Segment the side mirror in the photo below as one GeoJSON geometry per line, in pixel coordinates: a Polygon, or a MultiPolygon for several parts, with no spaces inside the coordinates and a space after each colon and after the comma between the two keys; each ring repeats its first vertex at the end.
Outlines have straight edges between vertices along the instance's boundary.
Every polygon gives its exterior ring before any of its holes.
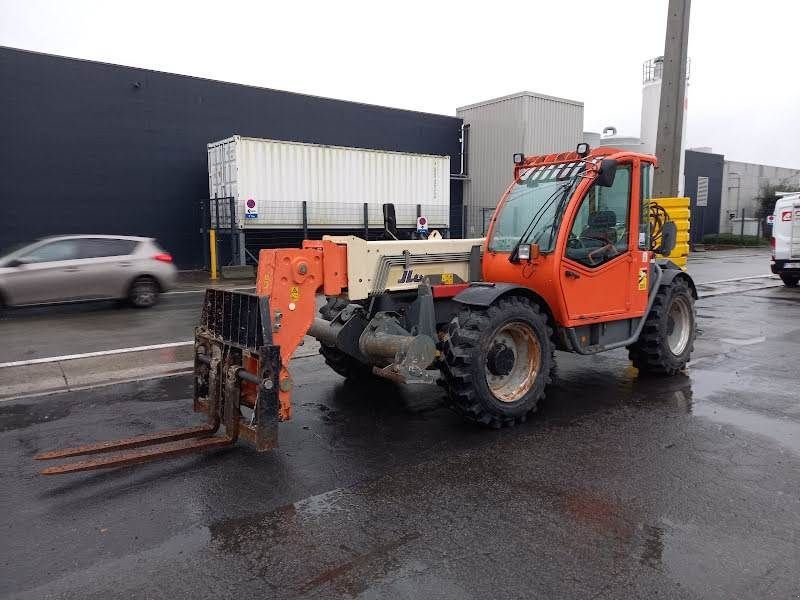
{"type": "Polygon", "coordinates": [[[613,159],[602,159],[600,165],[598,174],[595,183],[601,187],[610,187],[613,185],[617,168],[617,161],[613,159]]]}
{"type": "Polygon", "coordinates": [[[677,227],[674,221],[669,221],[664,224],[662,230],[661,245],[655,252],[663,256],[667,256],[672,253],[676,245],[677,239],[677,227]]]}
{"type": "Polygon", "coordinates": [[[27,264],[27,261],[20,259],[14,259],[10,261],[4,266],[12,268],[16,268],[24,265],[27,264]]]}

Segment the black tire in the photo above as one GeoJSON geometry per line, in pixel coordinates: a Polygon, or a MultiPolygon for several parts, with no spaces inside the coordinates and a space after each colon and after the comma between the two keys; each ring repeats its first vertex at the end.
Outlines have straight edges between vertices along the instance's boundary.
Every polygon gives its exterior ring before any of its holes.
{"type": "Polygon", "coordinates": [[[465,419],[495,428],[513,425],[525,421],[528,415],[536,410],[538,402],[544,397],[546,385],[550,384],[555,363],[552,331],[538,305],[523,297],[513,296],[501,299],[487,308],[471,307],[462,310],[449,325],[448,334],[442,343],[443,354],[440,366],[448,393],[450,406],[465,419]],[[498,388],[504,389],[502,381],[518,368],[525,369],[532,361],[517,361],[520,345],[515,345],[511,359],[503,358],[505,368],[512,368],[510,373],[495,373],[498,351],[505,354],[508,348],[498,340],[504,331],[514,331],[528,343],[534,361],[538,362],[533,373],[524,371],[522,383],[503,398],[498,395],[498,388]],[[535,342],[538,352],[531,351],[535,342]],[[491,385],[488,379],[496,377],[491,385]]]}
{"type": "MultiPolygon", "coordinates": [[[[371,367],[361,362],[349,355],[334,347],[326,345],[320,342],[319,352],[323,357],[327,365],[335,372],[346,379],[351,380],[361,379],[366,377],[370,378],[374,376],[371,367]]],[[[333,320],[338,313],[347,305],[347,302],[332,298],[319,311],[322,318],[327,321],[333,320]]]]}
{"type": "Polygon", "coordinates": [[[637,342],[628,347],[630,359],[635,367],[641,372],[666,375],[673,375],[684,369],[690,358],[696,334],[696,314],[694,300],[687,281],[682,277],[677,277],[669,284],[660,286],[639,338],[637,342]],[[670,335],[674,333],[676,324],[675,311],[679,312],[679,319],[688,318],[688,338],[683,345],[679,342],[682,336],[677,336],[674,349],[670,345],[670,335]]]}
{"type": "Polygon", "coordinates": [[[780,277],[786,287],[793,288],[798,286],[798,282],[800,281],[800,277],[794,275],[782,274],[781,273],[780,277]]]}
{"type": "Polygon", "coordinates": [[[145,276],[141,276],[134,280],[129,288],[128,299],[131,305],[137,308],[148,308],[154,306],[158,301],[160,292],[160,288],[157,281],[151,277],[145,276]]]}

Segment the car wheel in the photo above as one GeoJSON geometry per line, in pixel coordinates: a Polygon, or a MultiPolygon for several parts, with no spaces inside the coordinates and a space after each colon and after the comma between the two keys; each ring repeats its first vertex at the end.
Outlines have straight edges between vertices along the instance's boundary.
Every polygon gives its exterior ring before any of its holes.
{"type": "Polygon", "coordinates": [[[157,303],[160,291],[158,284],[152,277],[138,277],[132,284],[129,293],[128,298],[131,304],[137,308],[149,308],[157,303]]]}
{"type": "Polygon", "coordinates": [[[797,287],[800,280],[800,277],[794,275],[782,274],[781,273],[780,277],[786,287],[791,287],[789,288],[797,287]]]}

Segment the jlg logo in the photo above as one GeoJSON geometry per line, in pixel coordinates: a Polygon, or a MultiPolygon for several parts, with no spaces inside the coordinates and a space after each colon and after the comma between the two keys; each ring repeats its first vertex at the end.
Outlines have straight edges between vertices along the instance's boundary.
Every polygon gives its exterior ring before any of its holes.
{"type": "Polygon", "coordinates": [[[400,278],[397,282],[399,284],[417,283],[422,282],[423,276],[419,274],[414,274],[412,270],[404,270],[400,278]]]}

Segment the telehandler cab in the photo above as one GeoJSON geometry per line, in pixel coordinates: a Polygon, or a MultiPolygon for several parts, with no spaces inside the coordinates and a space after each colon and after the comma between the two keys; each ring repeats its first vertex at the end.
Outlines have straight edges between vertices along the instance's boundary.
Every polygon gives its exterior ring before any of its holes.
{"type": "Polygon", "coordinates": [[[324,236],[321,241],[306,241],[301,248],[260,250],[255,295],[209,288],[195,335],[194,409],[208,416],[204,425],[40,454],[38,460],[102,453],[114,454],[44,469],[43,474],[58,474],[146,462],[158,458],[233,444],[241,436],[263,451],[277,446],[278,423],[291,417],[292,378],[288,367],[292,354],[308,333],[319,340],[321,354],[332,369],[345,378],[380,376],[400,382],[440,382],[447,388],[450,406],[467,419],[496,428],[518,423],[534,410],[551,380],[555,349],[587,355],[625,346],[634,365],[641,371],[672,375],[687,365],[695,337],[695,283],[682,269],[654,254],[668,254],[676,239],[665,227],[660,248],[651,247],[649,184],[656,157],[608,148],[590,149],[582,143],[575,152],[514,158],[514,180],[498,203],[485,239],[448,239],[367,241],[351,236],[324,236]],[[315,319],[316,297],[321,291],[328,300],[315,319]],[[225,435],[214,435],[223,423],[225,435]]]}

